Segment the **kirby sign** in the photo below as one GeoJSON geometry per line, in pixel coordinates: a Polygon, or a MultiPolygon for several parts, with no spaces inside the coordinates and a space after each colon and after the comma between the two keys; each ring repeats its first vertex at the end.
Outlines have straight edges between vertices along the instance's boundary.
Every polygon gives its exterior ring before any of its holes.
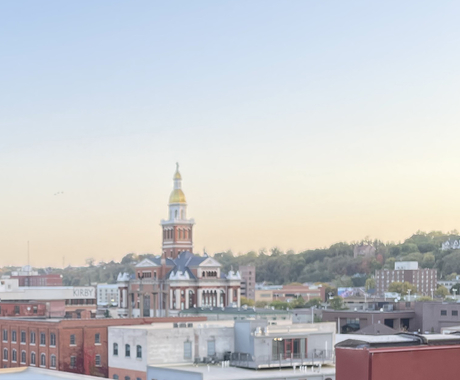
{"type": "Polygon", "coordinates": [[[96,298],[95,293],[95,288],[93,287],[74,287],[73,290],[73,299],[92,299],[96,298]]]}

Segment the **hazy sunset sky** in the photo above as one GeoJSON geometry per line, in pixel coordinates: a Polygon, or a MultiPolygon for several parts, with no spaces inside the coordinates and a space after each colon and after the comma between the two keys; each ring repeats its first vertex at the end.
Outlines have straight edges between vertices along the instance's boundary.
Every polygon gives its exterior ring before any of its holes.
{"type": "Polygon", "coordinates": [[[31,265],[40,266],[71,264],[83,264],[88,256],[100,260],[119,260],[127,253],[161,253],[160,220],[167,217],[167,206],[176,160],[180,163],[189,216],[195,218],[195,251],[213,253],[229,249],[236,253],[276,246],[297,251],[325,246],[338,241],[353,241],[368,237],[399,241],[417,230],[449,230],[460,227],[460,1],[312,1],[308,0],[156,1],[0,1],[0,265],[27,263],[27,241],[31,241],[31,265]]]}

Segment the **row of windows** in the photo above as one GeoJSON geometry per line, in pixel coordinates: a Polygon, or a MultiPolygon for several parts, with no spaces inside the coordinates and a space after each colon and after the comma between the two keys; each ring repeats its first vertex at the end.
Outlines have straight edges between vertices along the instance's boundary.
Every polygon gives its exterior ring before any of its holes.
{"type": "MultiPolygon", "coordinates": [[[[138,345],[136,347],[136,358],[142,359],[142,346],[138,345]]],[[[131,357],[131,348],[129,344],[125,344],[125,357],[131,357]]],[[[118,345],[117,343],[113,343],[113,354],[114,356],[118,356],[118,345]]]]}
{"type": "MultiPolygon", "coordinates": [[[[55,347],[56,343],[56,334],[54,333],[50,333],[50,345],[55,347]]],[[[17,331],[12,329],[11,334],[11,342],[16,344],[17,340],[17,331]]],[[[40,345],[46,345],[46,333],[42,332],[40,334],[40,345]]],[[[33,330],[30,333],[30,344],[35,344],[36,342],[36,334],[33,330]]],[[[22,343],[26,343],[26,331],[22,330],[20,336],[20,342],[22,343]]],[[[3,340],[4,342],[8,342],[8,333],[9,333],[7,329],[3,329],[3,340]]]]}
{"type": "MultiPolygon", "coordinates": [[[[178,239],[181,240],[186,240],[190,238],[190,231],[184,229],[178,229],[178,239]]],[[[173,239],[174,230],[170,229],[172,230],[164,230],[163,233],[163,237],[165,240],[168,239],[173,239]]]]}
{"type": "MultiPolygon", "coordinates": [[[[50,346],[56,346],[56,334],[51,332],[49,340],[50,342],[50,346]]],[[[17,334],[16,330],[11,330],[11,342],[16,344],[17,340],[17,334]]],[[[46,333],[42,332],[40,334],[40,345],[46,345],[46,333]]],[[[33,330],[30,333],[30,344],[36,344],[36,334],[33,330]]],[[[22,330],[20,336],[20,343],[26,343],[26,331],[22,330]]],[[[9,333],[7,329],[3,329],[3,342],[8,342],[8,337],[9,333]]],[[[100,333],[95,333],[95,344],[100,344],[101,340],[100,333]]],[[[70,337],[70,345],[76,345],[76,337],[73,333],[70,337]]]]}
{"type": "MultiPolygon", "coordinates": [[[[192,359],[192,343],[189,341],[184,341],[184,359],[192,359]]],[[[207,356],[213,356],[216,354],[215,345],[215,340],[209,340],[207,343],[207,356]]],[[[131,357],[131,348],[129,344],[125,344],[125,357],[131,357]]],[[[138,345],[136,347],[136,358],[142,358],[142,346],[138,345]]],[[[119,350],[118,343],[113,343],[113,355],[118,357],[119,350]]]]}
{"type": "MultiPolygon", "coordinates": [[[[452,316],[458,316],[458,310],[452,310],[451,313],[452,316]]],[[[447,310],[441,310],[441,313],[440,311],[441,316],[447,316],[447,310]]]]}
{"type": "MultiPolygon", "coordinates": [[[[43,353],[40,356],[40,366],[46,367],[46,355],[47,354],[43,353]]],[[[36,365],[36,356],[35,352],[31,352],[30,357],[30,365],[36,365]]],[[[51,355],[50,360],[50,367],[52,368],[56,368],[56,357],[55,355],[51,355]]],[[[12,362],[17,362],[17,350],[13,349],[11,353],[11,358],[12,362]]],[[[9,353],[7,348],[3,348],[3,361],[8,361],[8,359],[9,353]]],[[[26,364],[26,351],[22,351],[21,354],[21,364],[26,364]]],[[[100,357],[100,355],[96,355],[98,356],[100,357]]],[[[99,359],[100,362],[100,358],[99,359]]]]}
{"type": "MultiPolygon", "coordinates": [[[[120,377],[116,374],[114,374],[113,376],[113,380],[114,379],[118,380],[119,378],[120,377]]],[[[124,380],[131,380],[131,377],[130,376],[126,376],[125,375],[124,380]]],[[[141,380],[138,376],[136,379],[137,380],[141,380]]]]}

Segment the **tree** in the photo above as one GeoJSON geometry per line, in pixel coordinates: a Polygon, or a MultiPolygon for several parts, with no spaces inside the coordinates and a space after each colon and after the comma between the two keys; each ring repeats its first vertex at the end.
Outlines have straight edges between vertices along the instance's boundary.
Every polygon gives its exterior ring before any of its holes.
{"type": "Polygon", "coordinates": [[[342,298],[337,296],[330,299],[329,304],[330,307],[335,310],[340,310],[344,309],[343,300],[342,298]]]}
{"type": "Polygon", "coordinates": [[[435,295],[440,297],[445,298],[449,293],[448,289],[446,287],[442,285],[438,285],[438,286],[435,292],[435,295]]]}
{"type": "Polygon", "coordinates": [[[411,284],[408,282],[403,282],[405,283],[399,282],[393,282],[388,286],[388,291],[391,292],[399,293],[402,295],[407,295],[409,289],[411,292],[411,294],[415,294],[417,290],[416,286],[411,284]]]}
{"type": "Polygon", "coordinates": [[[291,307],[294,308],[301,308],[305,307],[305,301],[302,296],[298,296],[292,303],[291,301],[291,307]]]}
{"type": "Polygon", "coordinates": [[[323,301],[319,298],[316,297],[311,299],[305,304],[305,307],[309,308],[312,307],[317,307],[321,306],[322,302],[323,301]]]}
{"type": "Polygon", "coordinates": [[[268,302],[264,301],[256,301],[255,303],[255,307],[260,308],[265,308],[268,304],[268,302]]]}
{"type": "Polygon", "coordinates": [[[422,267],[425,268],[433,268],[433,267],[435,263],[435,256],[432,254],[434,253],[425,253],[422,260],[422,267]]]}
{"type": "Polygon", "coordinates": [[[418,302],[424,302],[433,301],[433,299],[431,297],[427,296],[420,296],[422,297],[417,297],[416,300],[418,302]]]}
{"type": "Polygon", "coordinates": [[[371,289],[376,289],[376,283],[374,278],[368,278],[365,283],[365,290],[368,291],[371,289]]]}
{"type": "Polygon", "coordinates": [[[241,296],[240,300],[241,306],[246,305],[251,307],[255,306],[255,301],[251,299],[249,299],[243,296],[241,296]]]}
{"type": "Polygon", "coordinates": [[[274,301],[270,303],[270,306],[274,307],[276,309],[281,310],[285,310],[289,307],[289,303],[288,302],[278,301],[274,301]]]}

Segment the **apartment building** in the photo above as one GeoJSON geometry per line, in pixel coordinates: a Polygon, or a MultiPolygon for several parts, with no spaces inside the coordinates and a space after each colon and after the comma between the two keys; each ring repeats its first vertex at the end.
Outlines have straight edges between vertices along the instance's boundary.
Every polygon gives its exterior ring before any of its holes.
{"type": "Polygon", "coordinates": [[[394,270],[383,269],[375,271],[376,291],[377,295],[384,295],[384,293],[388,291],[390,284],[394,282],[408,282],[417,287],[417,293],[423,295],[432,296],[437,287],[437,269],[419,269],[418,262],[414,261],[415,262],[396,262],[394,270]]]}

